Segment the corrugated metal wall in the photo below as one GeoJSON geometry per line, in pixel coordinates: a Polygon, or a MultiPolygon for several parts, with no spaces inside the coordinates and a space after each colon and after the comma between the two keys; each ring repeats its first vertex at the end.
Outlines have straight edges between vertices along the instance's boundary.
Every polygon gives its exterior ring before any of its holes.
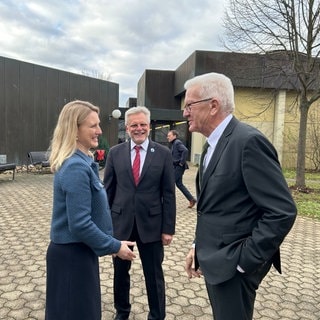
{"type": "Polygon", "coordinates": [[[0,56],[0,155],[7,155],[7,162],[15,162],[19,165],[27,163],[27,152],[32,151],[38,151],[47,150],[60,110],[67,102],[77,99],[89,101],[100,107],[101,112],[100,117],[103,135],[111,146],[117,143],[117,121],[113,119],[109,122],[109,116],[114,108],[118,108],[119,96],[119,85],[111,82],[88,77],[7,58],[0,56]]]}

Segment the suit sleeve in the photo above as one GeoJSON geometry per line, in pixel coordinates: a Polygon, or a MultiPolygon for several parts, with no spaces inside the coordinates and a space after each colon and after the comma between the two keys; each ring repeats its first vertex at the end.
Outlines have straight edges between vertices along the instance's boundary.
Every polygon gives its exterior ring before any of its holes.
{"type": "Polygon", "coordinates": [[[161,185],[162,187],[163,209],[163,216],[162,233],[173,235],[175,233],[176,213],[176,206],[175,187],[174,170],[172,164],[172,158],[169,150],[166,150],[164,155],[165,159],[161,185]]]}
{"type": "Polygon", "coordinates": [[[179,152],[180,156],[179,163],[183,164],[184,165],[186,163],[188,155],[188,150],[180,140],[178,144],[177,142],[177,149],[179,152]]]}
{"type": "Polygon", "coordinates": [[[250,236],[244,241],[240,256],[239,265],[248,273],[252,272],[259,265],[272,258],[278,251],[279,247],[293,225],[297,212],[296,207],[278,161],[277,154],[271,143],[263,135],[255,135],[248,140],[244,147],[242,155],[242,164],[243,178],[250,197],[253,201],[260,209],[259,211],[261,215],[250,236]]]}
{"type": "Polygon", "coordinates": [[[108,154],[104,173],[104,177],[103,181],[104,183],[104,187],[107,193],[109,204],[111,208],[114,199],[116,187],[116,177],[114,169],[113,160],[113,153],[111,149],[108,154]]]}

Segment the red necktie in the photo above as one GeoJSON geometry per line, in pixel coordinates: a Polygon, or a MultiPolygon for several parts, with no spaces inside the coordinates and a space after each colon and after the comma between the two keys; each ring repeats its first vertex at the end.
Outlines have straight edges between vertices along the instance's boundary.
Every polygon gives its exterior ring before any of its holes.
{"type": "Polygon", "coordinates": [[[134,148],[136,152],[135,158],[134,160],[132,169],[133,173],[134,180],[136,185],[137,185],[139,181],[140,167],[140,150],[141,146],[136,145],[134,148]]]}

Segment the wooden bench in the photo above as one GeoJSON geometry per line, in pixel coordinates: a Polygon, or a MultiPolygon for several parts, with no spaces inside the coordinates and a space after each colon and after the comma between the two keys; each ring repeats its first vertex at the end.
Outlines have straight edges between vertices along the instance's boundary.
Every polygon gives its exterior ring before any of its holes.
{"type": "Polygon", "coordinates": [[[12,179],[13,181],[15,177],[16,165],[15,163],[6,163],[4,164],[0,164],[0,171],[1,173],[7,171],[12,171],[12,179]]]}
{"type": "Polygon", "coordinates": [[[30,169],[29,166],[32,165],[39,171],[42,172],[43,168],[47,168],[50,167],[49,159],[50,153],[49,151],[32,151],[28,152],[28,160],[29,162],[27,166],[27,171],[28,173],[30,169]]]}

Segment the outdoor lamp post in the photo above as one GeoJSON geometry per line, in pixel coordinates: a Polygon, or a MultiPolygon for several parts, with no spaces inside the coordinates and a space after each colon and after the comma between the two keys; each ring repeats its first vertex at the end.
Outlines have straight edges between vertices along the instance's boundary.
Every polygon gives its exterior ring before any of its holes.
{"type": "Polygon", "coordinates": [[[118,109],[114,109],[110,115],[109,116],[109,122],[112,118],[116,119],[119,119],[121,115],[121,111],[118,109]]]}

